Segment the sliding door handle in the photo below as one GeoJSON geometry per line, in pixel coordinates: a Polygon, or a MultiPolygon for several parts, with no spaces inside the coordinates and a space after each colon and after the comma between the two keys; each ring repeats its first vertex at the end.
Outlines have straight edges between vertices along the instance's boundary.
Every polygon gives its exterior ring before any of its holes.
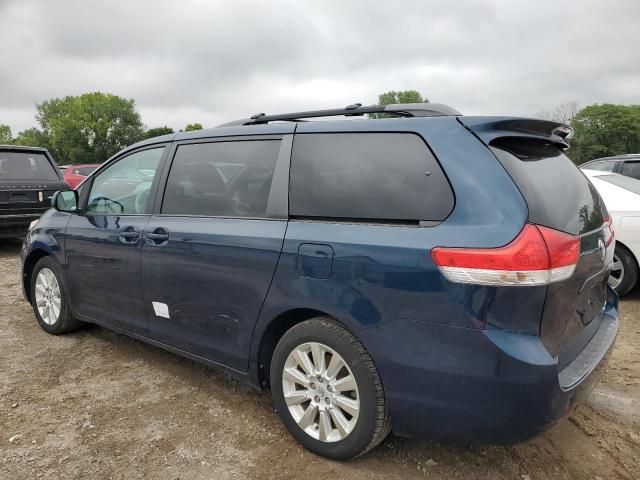
{"type": "Polygon", "coordinates": [[[154,245],[158,246],[168,241],[169,237],[168,231],[162,227],[158,227],[151,232],[145,233],[145,238],[148,244],[154,245]]]}

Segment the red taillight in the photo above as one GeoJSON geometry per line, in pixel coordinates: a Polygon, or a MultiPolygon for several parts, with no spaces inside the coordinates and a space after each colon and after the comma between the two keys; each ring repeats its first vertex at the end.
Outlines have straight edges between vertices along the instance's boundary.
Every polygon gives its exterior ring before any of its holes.
{"type": "Polygon", "coordinates": [[[605,247],[609,247],[614,240],[615,238],[615,234],[612,217],[608,216],[606,217],[605,218],[605,226],[606,234],[605,247]]]}
{"type": "Polygon", "coordinates": [[[555,268],[570,265],[575,265],[579,259],[580,251],[580,238],[545,227],[537,226],[536,228],[541,232],[549,254],[549,268],[555,268]]]}
{"type": "Polygon", "coordinates": [[[527,223],[518,236],[510,243],[504,247],[485,249],[435,247],[431,253],[434,262],[448,279],[455,282],[491,285],[544,285],[566,279],[572,275],[580,255],[580,241],[579,237],[545,227],[527,223]]]}

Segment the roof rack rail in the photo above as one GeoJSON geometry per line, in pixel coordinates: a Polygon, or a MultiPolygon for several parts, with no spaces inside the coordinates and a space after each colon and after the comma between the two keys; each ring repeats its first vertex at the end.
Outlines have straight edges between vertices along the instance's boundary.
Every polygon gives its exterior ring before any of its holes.
{"type": "Polygon", "coordinates": [[[394,114],[401,117],[461,116],[463,114],[445,104],[419,103],[363,106],[359,102],[342,108],[323,110],[307,111],[270,115],[263,113],[259,113],[248,118],[225,123],[218,126],[219,127],[265,124],[275,121],[299,121],[308,118],[314,118],[332,116],[362,116],[366,114],[377,113],[381,113],[394,114]]]}

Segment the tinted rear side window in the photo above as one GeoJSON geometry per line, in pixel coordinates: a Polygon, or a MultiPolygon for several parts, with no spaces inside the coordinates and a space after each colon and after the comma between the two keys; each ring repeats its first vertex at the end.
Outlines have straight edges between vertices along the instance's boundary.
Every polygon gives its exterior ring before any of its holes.
{"type": "Polygon", "coordinates": [[[449,184],[437,161],[421,138],[415,134],[401,133],[347,133],[343,134],[299,134],[295,136],[292,154],[290,200],[290,212],[291,216],[353,219],[402,221],[443,220],[448,216],[454,206],[454,196],[449,184]]]}
{"type": "Polygon", "coordinates": [[[623,164],[621,173],[623,175],[631,177],[636,179],[640,179],[640,162],[630,162],[628,161],[623,164]]]}
{"type": "Polygon", "coordinates": [[[8,151],[6,152],[0,152],[0,180],[59,180],[58,176],[54,168],[44,154],[35,152],[14,152],[8,151]]]}
{"type": "Polygon", "coordinates": [[[162,214],[175,214],[205,216],[251,217],[265,217],[273,174],[280,147],[280,140],[259,140],[255,141],[236,141],[180,145],[176,152],[167,183],[162,210],[162,214]]]}

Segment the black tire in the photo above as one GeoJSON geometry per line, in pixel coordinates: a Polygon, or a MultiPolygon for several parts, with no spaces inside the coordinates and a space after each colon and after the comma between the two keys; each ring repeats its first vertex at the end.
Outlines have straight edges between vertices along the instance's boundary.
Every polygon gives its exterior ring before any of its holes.
{"type": "Polygon", "coordinates": [[[382,382],[372,359],[361,343],[348,331],[327,317],[317,317],[296,325],[286,332],[278,343],[273,355],[270,370],[271,391],[275,407],[291,435],[311,452],[332,459],[346,459],[360,456],[376,446],[387,436],[390,430],[390,421],[382,382]],[[289,410],[284,397],[282,376],[288,356],[295,349],[308,342],[317,342],[332,349],[341,356],[350,370],[357,383],[360,410],[353,430],[343,439],[331,442],[324,442],[309,435],[299,426],[289,410]]]}
{"type": "Polygon", "coordinates": [[[37,320],[41,328],[48,333],[55,335],[60,335],[74,331],[82,327],[83,323],[72,316],[71,310],[69,305],[68,294],[63,281],[59,266],[54,260],[49,257],[42,257],[36,264],[31,275],[31,282],[30,286],[32,306],[37,320]],[[54,275],[60,289],[61,305],[59,314],[56,320],[51,324],[45,322],[39,311],[36,300],[36,281],[40,272],[45,268],[51,271],[54,275]]]}
{"type": "Polygon", "coordinates": [[[618,294],[619,296],[623,296],[630,292],[636,285],[638,280],[638,266],[634,257],[628,249],[621,244],[617,243],[615,247],[615,254],[623,265],[623,274],[620,282],[614,289],[618,294]]]}

